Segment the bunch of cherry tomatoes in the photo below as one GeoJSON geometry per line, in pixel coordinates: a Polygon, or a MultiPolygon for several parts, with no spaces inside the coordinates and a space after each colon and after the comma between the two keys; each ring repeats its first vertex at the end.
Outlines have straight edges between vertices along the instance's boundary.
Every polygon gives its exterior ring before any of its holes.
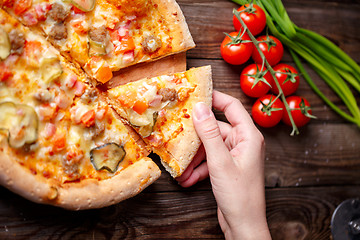
{"type": "MultiPolygon", "coordinates": [[[[258,50],[254,45],[249,36],[243,29],[241,24],[235,15],[232,21],[236,30],[227,35],[223,41],[220,48],[223,59],[230,64],[239,65],[246,63],[251,57],[255,63],[250,64],[244,68],[240,76],[240,85],[243,92],[249,97],[258,98],[252,108],[252,117],[257,124],[263,127],[272,127],[278,124],[281,120],[287,125],[292,126],[289,116],[282,101],[280,99],[280,92],[270,72],[266,67],[258,50]],[[267,94],[270,90],[273,94],[267,94]]],[[[295,68],[287,64],[279,63],[283,56],[284,50],[282,43],[273,36],[267,34],[256,38],[259,43],[259,48],[274,71],[278,82],[289,106],[292,117],[296,126],[299,127],[303,126],[309,122],[312,117],[309,103],[305,98],[297,96],[291,96],[297,89],[299,85],[299,74],[295,68]]],[[[266,25],[266,16],[263,10],[258,6],[254,4],[246,4],[238,9],[240,16],[253,36],[260,34],[264,29],[266,25]]]]}

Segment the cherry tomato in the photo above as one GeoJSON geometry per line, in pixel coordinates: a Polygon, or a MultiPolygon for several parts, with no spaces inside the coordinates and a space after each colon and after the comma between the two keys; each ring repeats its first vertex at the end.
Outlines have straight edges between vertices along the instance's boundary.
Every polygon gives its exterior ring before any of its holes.
{"type": "Polygon", "coordinates": [[[223,59],[227,62],[234,65],[240,65],[248,61],[251,56],[253,50],[253,46],[252,42],[243,43],[244,40],[249,41],[250,39],[246,32],[240,39],[240,37],[242,33],[237,32],[233,32],[229,34],[232,37],[226,36],[224,39],[222,43],[220,48],[223,59]]]}
{"type": "MultiPolygon", "coordinates": [[[[242,19],[247,26],[250,31],[254,36],[257,35],[263,31],[266,25],[266,17],[265,13],[258,5],[252,4],[246,4],[244,5],[238,9],[239,13],[240,11],[244,11],[240,13],[241,20],[242,19]]],[[[241,23],[240,22],[234,14],[233,19],[233,23],[236,30],[239,31],[242,27],[241,23]]]]}
{"type": "Polygon", "coordinates": [[[273,81],[271,74],[266,70],[268,69],[263,69],[263,71],[261,71],[261,65],[257,64],[251,64],[244,68],[240,76],[240,86],[242,90],[247,96],[252,97],[256,97],[256,98],[260,97],[264,95],[269,91],[270,87],[270,85],[273,81]]]}
{"type": "Polygon", "coordinates": [[[281,101],[280,99],[276,99],[276,96],[272,95],[265,95],[257,100],[254,104],[252,108],[252,116],[254,121],[259,125],[266,128],[275,126],[279,123],[283,116],[284,109],[285,109],[284,105],[281,101]],[[270,107],[270,103],[272,103],[271,105],[270,107]]]}
{"type": "MultiPolygon", "coordinates": [[[[278,62],[279,63],[283,55],[284,49],[282,43],[276,38],[272,36],[261,36],[256,39],[260,42],[259,45],[260,50],[262,51],[266,59],[271,66],[275,66],[278,62]],[[265,41],[267,42],[262,42],[265,41]]],[[[252,56],[253,60],[257,63],[262,64],[262,59],[257,49],[254,49],[252,56]]]]}
{"type": "MultiPolygon", "coordinates": [[[[272,68],[276,72],[277,72],[275,75],[280,85],[284,95],[288,96],[292,94],[298,89],[299,85],[300,82],[299,77],[297,70],[293,67],[287,64],[285,64],[281,63],[272,68]]],[[[279,90],[276,85],[274,81],[273,83],[271,83],[272,87],[271,90],[275,95],[279,94],[279,90]]]]}
{"type": "MultiPolygon", "coordinates": [[[[310,118],[314,118],[315,117],[311,115],[312,112],[310,108],[310,104],[309,103],[305,98],[297,96],[291,96],[286,98],[286,101],[291,109],[295,109],[290,111],[293,118],[294,122],[297,127],[301,127],[307,124],[310,120],[310,118]]],[[[285,124],[291,126],[290,118],[289,117],[287,113],[284,113],[282,120],[285,124]]]]}

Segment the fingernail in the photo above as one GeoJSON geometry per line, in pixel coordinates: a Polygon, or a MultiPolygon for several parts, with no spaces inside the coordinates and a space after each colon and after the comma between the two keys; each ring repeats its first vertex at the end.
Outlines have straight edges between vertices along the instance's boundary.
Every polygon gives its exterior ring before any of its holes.
{"type": "Polygon", "coordinates": [[[199,103],[196,103],[194,110],[195,111],[194,115],[197,121],[202,121],[210,117],[211,115],[210,109],[209,108],[206,104],[202,102],[197,102],[199,103]]]}

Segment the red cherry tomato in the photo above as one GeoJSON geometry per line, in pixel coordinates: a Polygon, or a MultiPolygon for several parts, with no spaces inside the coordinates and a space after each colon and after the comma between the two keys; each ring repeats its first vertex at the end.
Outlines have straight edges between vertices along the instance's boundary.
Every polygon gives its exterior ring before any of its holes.
{"type": "Polygon", "coordinates": [[[245,43],[241,42],[245,40],[247,41],[251,39],[249,37],[246,32],[240,39],[241,33],[240,31],[240,34],[237,32],[233,32],[229,34],[232,37],[226,36],[224,39],[222,43],[220,48],[223,59],[227,62],[234,65],[240,65],[248,61],[251,56],[253,50],[253,46],[252,42],[245,43]]]}
{"type": "MultiPolygon", "coordinates": [[[[260,42],[259,45],[260,50],[262,51],[266,59],[271,66],[275,66],[278,62],[279,63],[283,55],[284,49],[282,43],[276,38],[272,36],[261,36],[256,39],[260,42]],[[267,42],[262,42],[265,41],[267,42]]],[[[253,60],[258,64],[262,64],[262,59],[257,49],[254,49],[252,56],[253,60]]]]}
{"type": "MultiPolygon", "coordinates": [[[[277,72],[275,75],[280,85],[284,95],[288,96],[292,94],[298,89],[300,81],[299,78],[297,70],[293,67],[287,64],[286,64],[281,63],[272,68],[276,72],[277,72]]],[[[278,95],[279,94],[279,90],[274,81],[273,83],[271,83],[272,87],[271,90],[274,94],[278,95]]]]}
{"type": "MultiPolygon", "coordinates": [[[[265,13],[258,5],[252,4],[245,4],[245,5],[239,8],[238,11],[244,11],[240,13],[241,20],[242,19],[252,34],[255,36],[262,32],[264,29],[266,25],[266,17],[265,13]]],[[[236,30],[239,31],[242,27],[241,23],[240,22],[234,14],[233,19],[233,23],[236,30]]]]}
{"type": "Polygon", "coordinates": [[[266,70],[268,69],[263,69],[263,71],[261,71],[261,65],[257,64],[251,64],[244,68],[240,76],[240,86],[242,90],[247,96],[252,97],[256,97],[256,98],[260,97],[264,95],[269,91],[270,87],[270,85],[273,81],[271,74],[266,70]],[[263,82],[266,81],[267,83],[263,82]]]}
{"type": "MultiPolygon", "coordinates": [[[[301,127],[307,124],[312,116],[312,112],[310,108],[310,104],[309,103],[305,98],[297,96],[291,96],[286,98],[286,101],[291,109],[295,109],[290,111],[293,118],[294,122],[297,127],[301,127]]],[[[282,120],[285,124],[291,126],[290,118],[289,117],[287,113],[284,113],[282,120]]]]}
{"type": "Polygon", "coordinates": [[[252,108],[252,116],[254,121],[259,125],[266,128],[275,126],[279,123],[283,116],[284,109],[285,109],[284,105],[281,101],[280,99],[276,99],[276,96],[272,95],[265,95],[257,100],[254,104],[252,108]],[[271,102],[274,102],[270,105],[270,104],[271,102]]]}

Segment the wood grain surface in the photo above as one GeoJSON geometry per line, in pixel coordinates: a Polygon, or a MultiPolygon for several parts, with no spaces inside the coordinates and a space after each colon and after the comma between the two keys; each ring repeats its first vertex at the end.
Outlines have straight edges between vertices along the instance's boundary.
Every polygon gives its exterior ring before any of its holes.
{"type": "MultiPolygon", "coordinates": [[[[260,129],[265,138],[266,144],[265,172],[266,186],[267,217],[273,239],[314,239],[323,240],[331,238],[330,222],[334,209],[344,200],[360,196],[360,129],[345,121],[330,110],[302,79],[297,94],[306,97],[313,107],[313,112],[318,118],[300,130],[300,136],[290,137],[291,129],[283,124],[271,129],[260,129]]],[[[217,220],[216,205],[208,179],[188,189],[181,188],[164,170],[163,174],[157,182],[135,197],[113,206],[96,210],[72,212],[53,207],[35,204],[20,197],[0,187],[0,239],[224,239],[217,220]]],[[[240,99],[248,111],[255,100],[246,97],[241,91],[239,85],[239,75],[244,66],[230,66],[221,59],[219,46],[224,37],[223,32],[233,31],[231,10],[238,6],[230,1],[178,0],[197,46],[187,53],[187,68],[206,65],[211,65],[213,69],[214,88],[240,99]]],[[[291,19],[299,26],[316,31],[327,37],[344,50],[359,63],[360,59],[360,13],[360,0],[283,0],[291,19]]],[[[334,102],[344,108],[342,103],[314,72],[307,68],[311,76],[323,92],[334,102]]],[[[289,53],[285,52],[283,62],[294,65],[289,53]]],[[[218,119],[227,121],[222,113],[215,112],[218,119]]]]}

